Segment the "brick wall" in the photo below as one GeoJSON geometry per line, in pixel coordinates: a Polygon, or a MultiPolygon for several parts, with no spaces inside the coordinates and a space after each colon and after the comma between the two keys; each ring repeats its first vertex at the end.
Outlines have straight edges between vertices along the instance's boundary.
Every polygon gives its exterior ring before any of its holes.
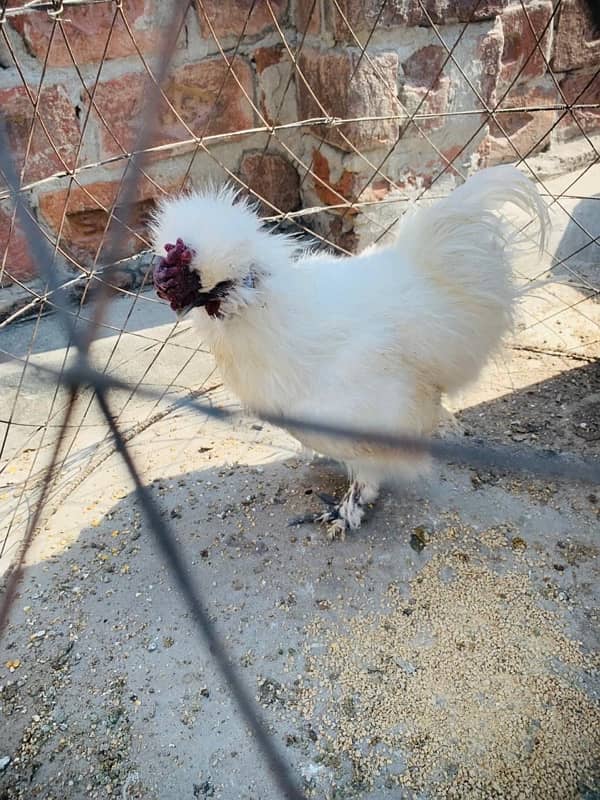
{"type": "MultiPolygon", "coordinates": [[[[600,88],[600,32],[593,17],[593,1],[564,0],[556,13],[556,0],[471,0],[401,0],[387,3],[380,14],[381,0],[259,0],[252,7],[250,0],[206,0],[189,9],[177,43],[163,98],[153,112],[152,146],[119,257],[145,249],[144,226],[155,201],[163,194],[235,174],[264,199],[266,213],[332,205],[332,210],[298,217],[298,221],[349,251],[370,242],[403,206],[380,201],[405,198],[434,185],[441,194],[471,170],[566,146],[574,140],[600,131],[600,88]],[[294,126],[293,122],[323,118],[350,119],[346,124],[294,126]],[[570,114],[554,108],[566,100],[589,106],[570,114]],[[484,108],[519,109],[489,117],[484,108]],[[360,215],[348,202],[366,203],[360,215]],[[230,71],[220,48],[234,63],[230,71]],[[365,56],[359,46],[369,40],[365,56]],[[405,114],[420,114],[412,123],[405,114]],[[263,129],[282,125],[273,134],[263,129]]],[[[67,8],[57,20],[45,12],[33,11],[6,18],[0,49],[0,106],[6,116],[11,147],[40,226],[57,247],[57,259],[71,270],[96,266],[121,224],[120,187],[148,100],[147,74],[156,64],[162,36],[169,25],[171,4],[160,0],[124,0],[121,12],[114,2],[67,8]]],[[[36,273],[23,236],[12,220],[4,186],[0,186],[0,257],[3,264],[2,285],[30,280],[36,273]]]]}

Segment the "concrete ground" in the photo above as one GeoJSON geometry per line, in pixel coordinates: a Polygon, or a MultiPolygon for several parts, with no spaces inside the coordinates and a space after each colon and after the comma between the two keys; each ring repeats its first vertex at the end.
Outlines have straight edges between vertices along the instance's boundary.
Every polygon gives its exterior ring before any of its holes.
{"type": "MultiPolygon", "coordinates": [[[[144,294],[134,306],[127,296],[114,301],[103,337],[93,346],[96,362],[124,378],[166,394],[159,403],[139,394],[111,398],[133,455],[166,520],[170,523],[210,612],[284,756],[299,777],[307,796],[322,798],[535,798],[541,800],[599,797],[598,572],[600,497],[597,487],[441,464],[422,485],[385,491],[360,532],[331,544],[317,526],[287,526],[288,519],[318,507],[317,491],[340,494],[344,480],[334,468],[301,452],[289,436],[245,416],[228,425],[171,406],[175,397],[192,389],[212,403],[233,405],[191,330],[172,326],[168,311],[144,294]]],[[[88,391],[81,392],[46,509],[0,649],[0,798],[75,798],[271,800],[279,795],[179,595],[88,391]]],[[[600,438],[599,306],[567,272],[526,300],[515,336],[474,387],[454,401],[464,435],[597,457],[600,438]]],[[[1,563],[8,570],[37,496],[65,399],[52,380],[16,359],[58,369],[66,358],[65,338],[54,316],[0,330],[0,404],[6,437],[0,476],[0,515],[6,542],[1,563]]],[[[598,281],[598,269],[590,265],[584,281],[598,281]]]]}

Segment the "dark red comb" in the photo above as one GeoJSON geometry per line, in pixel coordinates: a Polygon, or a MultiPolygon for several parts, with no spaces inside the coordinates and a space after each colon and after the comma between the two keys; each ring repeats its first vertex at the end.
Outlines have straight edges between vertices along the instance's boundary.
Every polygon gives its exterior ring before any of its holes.
{"type": "Polygon", "coordinates": [[[187,247],[181,238],[177,238],[176,244],[168,243],[163,246],[167,254],[166,258],[164,260],[167,265],[170,266],[179,264],[186,265],[190,264],[194,254],[193,250],[187,247]]]}
{"type": "Polygon", "coordinates": [[[159,263],[154,270],[153,277],[154,286],[158,296],[170,303],[171,308],[175,311],[186,308],[194,303],[198,298],[198,294],[201,290],[201,283],[197,272],[188,269],[195,254],[193,250],[187,247],[182,239],[177,239],[176,244],[167,243],[164,247],[167,254],[159,263]]]}

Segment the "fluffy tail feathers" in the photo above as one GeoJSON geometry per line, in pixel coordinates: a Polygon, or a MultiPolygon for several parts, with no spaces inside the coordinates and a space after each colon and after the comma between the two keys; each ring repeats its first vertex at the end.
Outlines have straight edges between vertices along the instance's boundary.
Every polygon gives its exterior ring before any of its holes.
{"type": "Polygon", "coordinates": [[[515,301],[518,295],[513,278],[514,263],[527,244],[536,239],[540,251],[545,247],[548,215],[546,206],[533,182],[511,166],[499,166],[478,172],[447,197],[428,208],[422,208],[404,218],[396,244],[404,257],[408,257],[445,297],[447,318],[434,323],[439,330],[438,349],[431,367],[438,373],[440,386],[444,392],[453,392],[475,378],[512,323],[515,301]],[[526,227],[510,221],[501,211],[506,204],[514,205],[530,219],[526,227]]]}

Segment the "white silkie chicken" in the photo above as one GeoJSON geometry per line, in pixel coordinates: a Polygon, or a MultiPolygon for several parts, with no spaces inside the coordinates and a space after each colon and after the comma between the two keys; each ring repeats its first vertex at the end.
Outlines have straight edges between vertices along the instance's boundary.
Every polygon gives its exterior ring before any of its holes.
{"type": "MultiPolygon", "coordinates": [[[[441,201],[403,217],[395,242],[347,258],[301,250],[292,237],[271,233],[263,225],[252,206],[229,188],[179,196],[162,202],[151,227],[155,252],[163,257],[153,276],[157,292],[178,314],[189,313],[216,360],[224,382],[250,410],[358,429],[427,436],[438,426],[442,397],[474,380],[510,325],[516,294],[513,282],[513,263],[518,242],[514,226],[498,212],[508,202],[539,221],[540,243],[543,247],[547,210],[534,184],[513,167],[501,166],[479,172],[441,201]]],[[[415,474],[422,471],[426,460],[410,456],[392,458],[370,447],[328,435],[291,431],[305,446],[347,464],[352,482],[342,501],[318,518],[328,523],[330,536],[343,536],[347,528],[359,528],[365,506],[376,499],[380,482],[389,473],[415,474]]]]}

